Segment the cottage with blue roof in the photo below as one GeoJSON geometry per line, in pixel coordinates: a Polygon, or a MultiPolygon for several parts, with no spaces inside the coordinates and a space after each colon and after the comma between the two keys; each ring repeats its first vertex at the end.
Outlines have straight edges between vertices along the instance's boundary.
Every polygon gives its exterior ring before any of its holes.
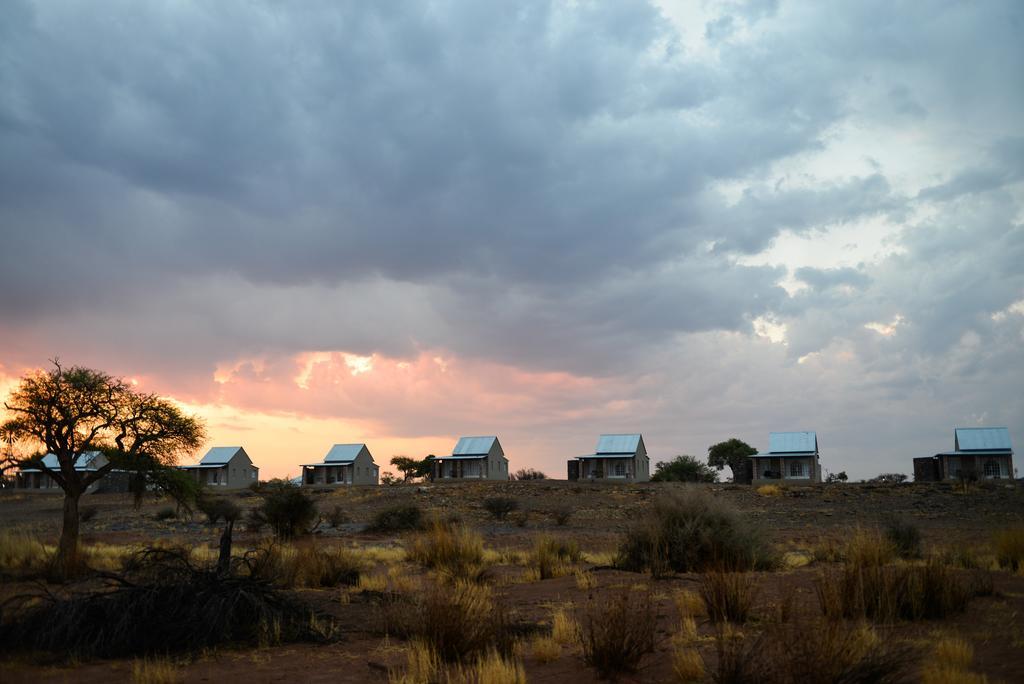
{"type": "Polygon", "coordinates": [[[769,436],[769,449],[767,453],[760,453],[750,457],[753,464],[752,482],[757,483],[773,482],[778,480],[812,483],[821,483],[821,471],[816,431],[799,431],[797,432],[771,432],[769,436]]]}
{"type": "Polygon", "coordinates": [[[469,436],[460,438],[450,456],[433,457],[431,464],[431,481],[465,479],[488,480],[509,480],[508,461],[496,436],[469,436]]]}
{"type": "Polygon", "coordinates": [[[638,482],[647,482],[650,478],[649,459],[642,436],[639,432],[627,434],[600,434],[594,453],[576,457],[568,461],[568,479],[573,480],[608,480],[638,482]]]}
{"type": "Polygon", "coordinates": [[[316,486],[329,487],[349,485],[377,485],[379,480],[379,468],[375,463],[365,443],[355,443],[353,444],[334,444],[320,463],[302,465],[302,475],[301,482],[303,486],[316,486]]]}
{"type": "Polygon", "coordinates": [[[1012,462],[1012,448],[1008,429],[1004,427],[986,427],[982,428],[954,428],[954,450],[938,453],[932,457],[914,458],[915,481],[933,481],[965,478],[994,480],[999,479],[1011,479],[1015,477],[1012,462]]]}
{"type": "MultiPolygon", "coordinates": [[[[60,472],[61,468],[56,455],[48,453],[40,458],[31,460],[21,466],[15,474],[15,488],[51,491],[63,491],[58,483],[46,471],[60,472]]],[[[127,491],[127,474],[119,470],[111,470],[107,476],[92,483],[86,491],[90,493],[102,491],[127,491]]],[[[79,454],[74,462],[74,469],[80,473],[96,472],[107,465],[109,461],[101,451],[86,451],[79,454]]]]}
{"type": "Polygon", "coordinates": [[[201,485],[226,489],[240,489],[258,482],[258,469],[243,448],[239,446],[212,447],[197,464],[179,466],[180,469],[188,473],[201,485]]]}

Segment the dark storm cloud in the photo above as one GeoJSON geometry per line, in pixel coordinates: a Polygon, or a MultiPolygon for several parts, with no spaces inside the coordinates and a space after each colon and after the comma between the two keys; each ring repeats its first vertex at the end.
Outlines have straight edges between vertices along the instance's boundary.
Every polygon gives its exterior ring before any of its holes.
{"type": "Polygon", "coordinates": [[[673,26],[646,2],[574,4],[536,1],[498,7],[469,2],[398,5],[317,3],[5,3],[0,21],[0,278],[4,344],[28,361],[48,340],[72,337],[97,350],[121,346],[138,362],[208,372],[218,360],[240,355],[330,348],[404,355],[424,346],[581,373],[622,372],[651,351],[707,331],[749,332],[756,317],[777,314],[789,323],[794,354],[817,351],[838,338],[871,339],[863,324],[902,314],[914,348],[935,350],[945,319],[998,338],[983,320],[1021,294],[1007,259],[1018,252],[1012,206],[973,205],[962,220],[968,239],[954,249],[956,228],[909,227],[898,266],[797,272],[812,290],[789,299],[778,286],[782,268],[738,265],[737,256],[759,254],[784,232],[810,236],[865,220],[914,221],[913,210],[931,201],[1010,186],[1020,180],[1020,140],[1005,132],[1023,108],[1010,74],[1022,62],[1014,31],[1021,14],[1015,3],[934,8],[868,2],[826,9],[775,3],[734,3],[705,27],[714,55],[702,57],[681,42],[673,26]],[[975,119],[1003,143],[947,172],[912,200],[881,171],[773,184],[775,164],[826,150],[836,129],[855,117],[873,124],[898,118],[935,137],[975,119]],[[975,226],[979,211],[1002,213],[984,228],[975,226]],[[738,199],[729,200],[718,184],[741,184],[738,199]],[[935,259],[954,266],[935,274],[935,259]]]}

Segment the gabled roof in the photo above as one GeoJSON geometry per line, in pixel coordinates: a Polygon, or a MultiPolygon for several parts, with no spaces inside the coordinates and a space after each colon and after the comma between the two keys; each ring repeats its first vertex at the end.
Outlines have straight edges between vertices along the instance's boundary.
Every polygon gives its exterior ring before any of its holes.
{"type": "Polygon", "coordinates": [[[199,464],[205,466],[218,466],[226,464],[243,448],[239,446],[233,446],[229,447],[213,447],[204,455],[199,464]]]}
{"type": "Polygon", "coordinates": [[[595,451],[595,455],[610,454],[635,454],[639,448],[640,443],[642,438],[640,434],[602,434],[599,438],[595,451]]]}
{"type": "Polygon", "coordinates": [[[469,436],[460,438],[453,451],[452,456],[477,456],[489,454],[493,445],[497,440],[497,436],[469,436]]]}
{"type": "Polygon", "coordinates": [[[771,432],[769,436],[769,453],[774,454],[801,453],[816,453],[818,449],[816,431],[801,431],[799,432],[771,432]]]}
{"type": "Polygon", "coordinates": [[[324,458],[324,463],[350,463],[354,461],[365,447],[364,443],[356,444],[337,444],[333,445],[324,458]]]}
{"type": "Polygon", "coordinates": [[[1007,427],[990,427],[988,428],[955,428],[955,451],[1007,451],[1011,450],[1010,436],[1007,427]]]}
{"type": "MultiPolygon", "coordinates": [[[[80,472],[97,469],[93,462],[101,455],[101,451],[89,451],[81,453],[75,462],[74,469],[80,472]]],[[[54,471],[60,471],[60,465],[57,456],[51,453],[47,453],[41,460],[43,465],[54,471]]],[[[20,469],[24,472],[28,472],[41,471],[41,469],[30,467],[20,469]]]]}

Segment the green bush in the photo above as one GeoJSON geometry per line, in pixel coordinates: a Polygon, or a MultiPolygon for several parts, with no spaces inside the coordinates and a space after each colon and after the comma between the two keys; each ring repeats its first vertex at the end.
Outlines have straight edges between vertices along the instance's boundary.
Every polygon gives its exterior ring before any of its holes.
{"type": "Polygon", "coordinates": [[[258,509],[263,518],[279,538],[287,539],[307,533],[317,517],[317,510],[313,500],[298,487],[290,485],[267,488],[263,491],[263,500],[258,509]]]}
{"type": "Polygon", "coordinates": [[[887,522],[885,530],[886,537],[895,548],[898,555],[903,558],[921,558],[921,532],[917,527],[905,521],[893,517],[887,522]]]}
{"type": "Polygon", "coordinates": [[[698,572],[710,569],[736,571],[773,568],[777,559],[759,530],[735,511],[700,491],[664,495],[654,501],[649,512],[628,531],[618,550],[616,565],[622,569],[639,572],[648,571],[657,576],[670,572],[698,572]]]}
{"type": "Polygon", "coordinates": [[[416,504],[402,504],[384,509],[376,514],[368,527],[369,531],[381,533],[406,531],[422,529],[424,525],[424,518],[422,510],[416,504]]]}
{"type": "Polygon", "coordinates": [[[237,520],[241,513],[241,509],[238,504],[227,498],[206,495],[200,497],[196,503],[197,509],[205,515],[209,524],[213,525],[217,524],[220,520],[230,521],[237,520]]]}
{"type": "Polygon", "coordinates": [[[718,478],[716,470],[692,456],[686,455],[680,455],[669,461],[656,463],[655,471],[651,478],[651,482],[716,482],[718,478]]]}
{"type": "Polygon", "coordinates": [[[511,513],[519,508],[519,502],[515,499],[507,497],[492,497],[484,500],[482,505],[491,515],[495,520],[503,520],[511,513]]]}

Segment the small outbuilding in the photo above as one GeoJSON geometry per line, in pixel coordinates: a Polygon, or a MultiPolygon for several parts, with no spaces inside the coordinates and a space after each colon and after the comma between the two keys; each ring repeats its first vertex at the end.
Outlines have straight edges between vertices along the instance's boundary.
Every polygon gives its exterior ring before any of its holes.
{"type": "Polygon", "coordinates": [[[753,464],[753,484],[783,480],[813,483],[821,483],[821,471],[817,437],[815,431],[799,431],[797,432],[771,432],[769,436],[769,449],[767,453],[756,454],[750,458],[753,464]]]}
{"type": "Polygon", "coordinates": [[[431,480],[473,479],[478,480],[509,480],[508,461],[496,436],[467,436],[459,439],[450,456],[434,457],[431,462],[431,480]]]}
{"type": "Polygon", "coordinates": [[[914,458],[915,481],[934,481],[964,478],[989,480],[1012,479],[1015,475],[1012,463],[1012,448],[1008,429],[1004,427],[986,427],[982,428],[954,428],[954,450],[937,454],[931,457],[914,458]]]}
{"type": "Polygon", "coordinates": [[[637,482],[647,482],[650,478],[650,465],[642,435],[638,433],[628,434],[600,434],[594,453],[576,457],[568,461],[568,479],[573,480],[593,480],[604,479],[637,482]]]}
{"type": "Polygon", "coordinates": [[[179,466],[180,469],[190,474],[199,484],[214,487],[228,489],[240,489],[258,482],[258,469],[243,448],[238,445],[228,447],[212,447],[197,464],[179,466]]]}
{"type": "Polygon", "coordinates": [[[328,487],[348,485],[377,485],[379,481],[379,468],[375,463],[365,443],[333,445],[320,463],[303,464],[301,482],[303,486],[319,486],[328,487]]]}

